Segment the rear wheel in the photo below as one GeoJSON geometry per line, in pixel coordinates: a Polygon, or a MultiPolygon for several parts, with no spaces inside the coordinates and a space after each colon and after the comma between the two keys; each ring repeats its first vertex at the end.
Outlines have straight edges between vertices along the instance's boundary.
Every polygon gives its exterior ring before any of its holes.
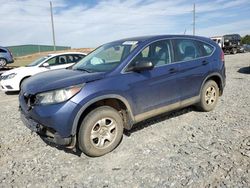
{"type": "Polygon", "coordinates": [[[0,58],[0,68],[1,68],[5,66],[6,66],[7,62],[4,58],[0,58]]]}
{"type": "Polygon", "coordinates": [[[204,85],[202,89],[200,101],[199,106],[202,111],[210,111],[214,109],[217,103],[219,95],[219,90],[218,86],[216,82],[212,80],[208,80],[204,85]]]}
{"type": "Polygon", "coordinates": [[[120,142],[122,138],[123,132],[123,123],[122,118],[118,111],[111,107],[107,106],[103,106],[97,108],[89,113],[84,119],[80,127],[78,134],[78,139],[79,147],[86,155],[96,157],[101,156],[115,149],[120,142]]]}
{"type": "Polygon", "coordinates": [[[236,54],[237,53],[237,49],[235,48],[233,48],[231,52],[232,54],[236,54]]]}

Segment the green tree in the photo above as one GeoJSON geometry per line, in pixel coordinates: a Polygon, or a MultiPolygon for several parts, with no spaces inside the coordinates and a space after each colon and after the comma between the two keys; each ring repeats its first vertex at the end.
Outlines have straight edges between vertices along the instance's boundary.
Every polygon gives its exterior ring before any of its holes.
{"type": "Polygon", "coordinates": [[[245,35],[247,36],[242,37],[241,41],[243,45],[244,44],[250,44],[250,35],[245,35]]]}

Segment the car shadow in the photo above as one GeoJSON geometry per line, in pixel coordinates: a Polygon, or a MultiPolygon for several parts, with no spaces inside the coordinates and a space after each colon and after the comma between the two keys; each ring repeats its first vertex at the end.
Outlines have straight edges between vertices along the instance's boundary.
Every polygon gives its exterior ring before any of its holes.
{"type": "Polygon", "coordinates": [[[193,111],[197,111],[197,110],[194,106],[190,106],[179,110],[176,110],[171,112],[165,113],[155,117],[149,119],[135,124],[133,125],[132,129],[124,131],[124,134],[129,137],[132,133],[136,132],[153,125],[157,123],[159,123],[169,119],[177,117],[190,112],[193,111]]]}
{"type": "MultiPolygon", "coordinates": [[[[124,135],[129,137],[132,133],[139,131],[150,126],[152,126],[157,123],[162,122],[169,119],[177,117],[190,112],[193,111],[197,111],[197,109],[193,106],[189,106],[191,107],[188,107],[178,110],[167,113],[165,113],[155,117],[149,119],[141,122],[134,125],[131,130],[124,130],[124,135]]],[[[60,150],[64,151],[65,153],[72,154],[76,156],[81,157],[82,152],[80,150],[77,143],[76,142],[76,147],[73,149],[69,149],[64,146],[62,146],[52,143],[40,136],[40,137],[47,145],[57,149],[60,150]]]]}
{"type": "Polygon", "coordinates": [[[48,141],[49,140],[47,140],[40,136],[41,139],[49,146],[65,152],[66,153],[75,155],[79,157],[80,157],[82,153],[78,148],[78,146],[75,147],[77,148],[71,149],[64,147],[66,146],[61,146],[48,141]]]}
{"type": "Polygon", "coordinates": [[[19,91],[8,91],[4,93],[7,95],[19,95],[19,91]]]}
{"type": "Polygon", "coordinates": [[[249,66],[240,68],[238,71],[239,73],[246,74],[250,74],[250,64],[249,66]]]}

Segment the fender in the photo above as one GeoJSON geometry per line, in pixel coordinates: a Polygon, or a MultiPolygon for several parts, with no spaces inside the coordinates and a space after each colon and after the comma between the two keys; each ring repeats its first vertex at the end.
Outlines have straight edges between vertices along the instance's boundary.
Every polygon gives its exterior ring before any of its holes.
{"type": "Polygon", "coordinates": [[[224,82],[221,75],[218,73],[214,73],[207,75],[205,79],[204,79],[200,88],[199,96],[200,94],[201,96],[201,92],[203,87],[205,83],[210,77],[217,76],[220,78],[221,84],[219,87],[222,91],[223,93],[224,83],[224,82]]]}
{"type": "Polygon", "coordinates": [[[81,116],[86,109],[91,105],[98,101],[111,98],[120,100],[121,101],[124,103],[128,111],[129,118],[130,118],[133,124],[134,120],[134,116],[132,112],[131,108],[128,101],[123,97],[119,95],[115,94],[106,94],[108,95],[103,95],[95,98],[89,101],[81,107],[76,116],[74,120],[71,133],[72,135],[76,135],[77,127],[78,127],[78,123],[81,117],[81,116]]]}

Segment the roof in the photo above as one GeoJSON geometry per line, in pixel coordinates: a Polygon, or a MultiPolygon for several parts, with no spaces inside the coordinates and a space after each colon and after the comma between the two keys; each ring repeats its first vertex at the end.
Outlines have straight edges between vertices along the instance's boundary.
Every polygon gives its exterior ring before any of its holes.
{"type": "Polygon", "coordinates": [[[120,41],[140,41],[138,42],[151,41],[158,40],[166,38],[172,38],[183,37],[188,38],[201,39],[205,40],[203,39],[208,39],[208,37],[197,36],[189,35],[153,35],[151,36],[143,36],[128,38],[123,39],[119,40],[117,40],[117,42],[120,41]]]}
{"type": "Polygon", "coordinates": [[[88,55],[86,53],[78,52],[64,52],[60,53],[56,53],[48,54],[48,56],[53,56],[62,55],[75,54],[88,55]]]}

